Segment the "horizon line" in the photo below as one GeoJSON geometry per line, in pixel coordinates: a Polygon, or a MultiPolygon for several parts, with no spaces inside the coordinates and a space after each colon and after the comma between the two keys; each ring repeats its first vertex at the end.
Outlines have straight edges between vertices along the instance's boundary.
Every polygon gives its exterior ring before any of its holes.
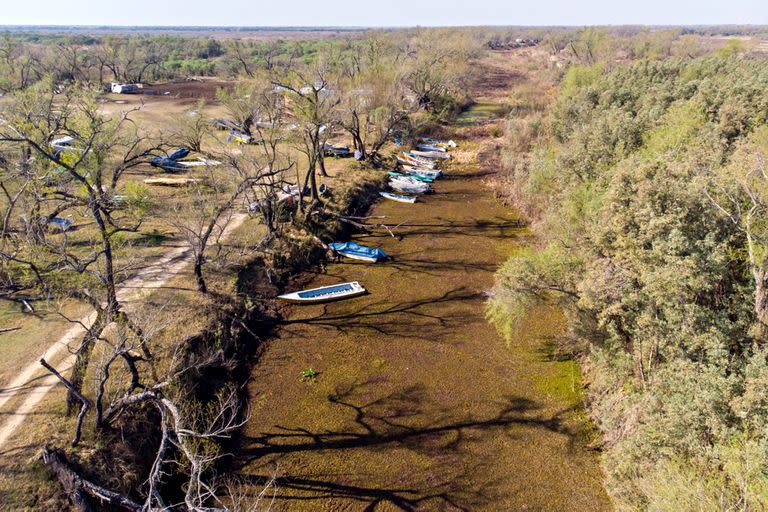
{"type": "Polygon", "coordinates": [[[768,24],[740,23],[682,23],[658,24],[636,23],[614,23],[576,24],[572,25],[564,24],[541,25],[537,24],[524,25],[504,24],[450,25],[392,25],[388,26],[362,25],[182,25],[136,25],[102,24],[0,24],[0,30],[5,29],[72,29],[77,28],[90,29],[97,28],[146,29],[218,29],[261,30],[268,29],[299,30],[359,30],[392,29],[425,28],[567,28],[594,27],[643,27],[660,28],[741,27],[768,28],[768,24]]]}

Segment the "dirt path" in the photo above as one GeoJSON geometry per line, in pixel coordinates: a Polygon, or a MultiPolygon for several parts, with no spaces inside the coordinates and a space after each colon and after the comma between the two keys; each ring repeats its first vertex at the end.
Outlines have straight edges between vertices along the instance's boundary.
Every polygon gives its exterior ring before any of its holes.
{"type": "Polygon", "coordinates": [[[540,381],[553,373],[557,364],[542,355],[546,339],[563,329],[559,317],[547,314],[529,320],[525,337],[515,340],[509,348],[483,316],[487,291],[492,285],[494,272],[521,240],[513,214],[493,200],[476,163],[454,166],[448,177],[436,183],[436,193],[413,205],[383,201],[372,214],[385,215],[404,237],[397,241],[385,233],[355,237],[359,243],[381,247],[395,258],[393,262],[370,265],[346,260],[315,276],[309,287],[358,279],[371,293],[365,297],[319,306],[294,307],[256,366],[250,387],[252,402],[251,419],[238,454],[242,474],[258,489],[266,477],[278,475],[276,500],[272,510],[359,511],[400,510],[605,510],[611,508],[602,486],[597,454],[583,447],[583,418],[566,400],[550,395],[540,381]],[[312,382],[301,381],[301,372],[308,367],[320,373],[312,382]]]}
{"type": "MultiPolygon", "coordinates": [[[[39,356],[35,361],[26,365],[7,387],[0,389],[0,410],[4,419],[0,426],[0,448],[4,447],[13,434],[27,419],[45,397],[59,382],[55,377],[44,371],[38,361],[39,356]],[[18,397],[24,398],[10,410],[4,410],[5,406],[18,397]]],[[[184,246],[173,249],[165,254],[161,259],[143,269],[140,274],[124,283],[118,291],[118,298],[123,305],[129,309],[138,303],[154,290],[163,286],[169,280],[186,268],[190,262],[190,250],[184,246]]],[[[59,371],[66,375],[74,363],[75,357],[71,350],[71,344],[79,342],[85,331],[81,325],[75,324],[51,344],[41,356],[56,366],[59,371]]],[[[247,217],[244,213],[232,217],[224,233],[225,237],[240,226],[247,217]]],[[[78,320],[81,324],[90,326],[95,318],[95,314],[90,314],[78,320]]]]}

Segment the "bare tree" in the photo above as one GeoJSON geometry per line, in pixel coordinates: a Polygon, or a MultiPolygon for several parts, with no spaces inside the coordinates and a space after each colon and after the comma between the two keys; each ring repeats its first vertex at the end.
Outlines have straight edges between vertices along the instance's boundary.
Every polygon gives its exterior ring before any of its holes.
{"type": "MultiPolygon", "coordinates": [[[[73,387],[79,391],[93,344],[107,326],[114,322],[136,329],[122,308],[117,293],[119,281],[125,277],[125,270],[116,261],[120,233],[137,231],[141,224],[141,214],[131,209],[119,209],[115,198],[124,175],[129,169],[146,162],[158,147],[138,134],[127,112],[112,121],[101,117],[92,94],[70,91],[54,99],[54,90],[41,84],[18,96],[2,114],[6,122],[0,128],[0,144],[11,145],[25,155],[25,149],[31,150],[29,171],[20,170],[18,174],[26,180],[21,186],[26,192],[14,202],[16,206],[23,200],[25,210],[19,230],[26,233],[25,239],[11,250],[5,244],[1,255],[7,270],[11,262],[22,273],[29,268],[36,277],[38,286],[44,294],[75,297],[90,305],[95,312],[95,322],[89,326],[77,352],[77,359],[72,378],[73,387]],[[72,241],[67,233],[74,217],[90,223],[85,244],[72,241]],[[71,146],[64,147],[52,141],[65,134],[71,146]],[[50,179],[50,172],[56,172],[56,179],[50,179]],[[47,234],[52,230],[58,234],[47,234]]],[[[80,401],[70,392],[70,406],[80,401]]],[[[3,230],[9,230],[10,217],[3,230]]]]}
{"type": "MultiPolygon", "coordinates": [[[[322,62],[317,62],[307,70],[292,69],[282,76],[273,75],[272,83],[286,95],[297,126],[293,141],[295,149],[304,154],[307,161],[307,169],[300,189],[309,188],[312,204],[319,202],[317,179],[317,169],[323,158],[324,133],[332,127],[340,99],[337,91],[331,88],[330,68],[322,62]]],[[[302,192],[300,196],[300,207],[304,208],[302,192]]]]}

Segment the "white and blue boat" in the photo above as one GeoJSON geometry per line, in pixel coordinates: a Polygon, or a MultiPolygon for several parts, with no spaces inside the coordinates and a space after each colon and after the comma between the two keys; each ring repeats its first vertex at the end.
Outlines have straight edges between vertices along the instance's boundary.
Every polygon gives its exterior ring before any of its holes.
{"type": "Polygon", "coordinates": [[[421,176],[433,179],[433,180],[438,178],[442,176],[443,172],[440,170],[435,170],[425,169],[413,166],[407,165],[401,165],[404,172],[410,175],[417,176],[421,176]]]}
{"type": "Polygon", "coordinates": [[[326,286],[300,291],[279,295],[277,298],[288,302],[310,304],[340,300],[360,296],[366,293],[366,289],[361,286],[357,281],[326,286]]]}
{"type": "Polygon", "coordinates": [[[435,151],[421,151],[415,150],[411,152],[411,155],[418,158],[422,158],[434,160],[446,160],[451,158],[451,154],[435,151]]]}
{"type": "Polygon", "coordinates": [[[392,193],[390,192],[380,191],[379,195],[387,199],[399,202],[405,203],[409,203],[411,204],[416,202],[417,198],[414,196],[410,196],[392,193]]]}
{"type": "Polygon", "coordinates": [[[399,192],[413,194],[421,194],[431,192],[431,187],[427,184],[410,177],[403,177],[401,178],[390,178],[389,183],[390,187],[399,192]]]}
{"type": "Polygon", "coordinates": [[[422,137],[421,140],[429,144],[443,147],[448,148],[454,148],[458,146],[453,140],[443,141],[430,138],[426,137],[422,137]]]}
{"type": "Polygon", "coordinates": [[[448,151],[445,147],[429,144],[420,144],[415,147],[419,150],[426,151],[434,151],[444,153],[448,151]]]}
{"type": "Polygon", "coordinates": [[[407,163],[421,167],[425,167],[430,169],[434,169],[438,163],[433,160],[419,157],[411,153],[407,152],[403,152],[404,157],[407,163]]]}
{"type": "Polygon", "coordinates": [[[405,174],[395,171],[388,171],[389,176],[396,178],[403,178],[408,177],[426,183],[432,183],[434,180],[434,178],[429,177],[418,174],[405,174]]]}
{"type": "Polygon", "coordinates": [[[52,230],[63,232],[68,230],[72,227],[73,223],[72,219],[67,218],[55,217],[51,218],[47,216],[44,216],[40,218],[41,223],[46,224],[52,230]]]}
{"type": "Polygon", "coordinates": [[[372,248],[361,245],[354,242],[339,242],[327,244],[336,253],[349,258],[373,263],[388,259],[388,255],[382,250],[378,248],[372,248]]]}

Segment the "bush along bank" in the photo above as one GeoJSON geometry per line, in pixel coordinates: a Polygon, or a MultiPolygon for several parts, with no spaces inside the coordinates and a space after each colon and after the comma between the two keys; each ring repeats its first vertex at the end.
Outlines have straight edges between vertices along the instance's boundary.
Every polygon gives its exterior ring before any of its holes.
{"type": "MultiPolygon", "coordinates": [[[[569,68],[550,114],[536,126],[537,136],[527,157],[505,167],[507,195],[532,218],[541,246],[517,253],[499,270],[488,314],[511,336],[523,315],[542,301],[560,306],[570,319],[569,349],[584,355],[588,387],[588,409],[603,435],[607,487],[621,510],[661,510],[760,509],[768,507],[768,355],[766,347],[766,259],[768,124],[768,61],[709,56],[692,60],[641,61],[603,73],[599,65],[569,68]]],[[[515,134],[508,135],[508,146],[515,146],[515,134]]]]}

